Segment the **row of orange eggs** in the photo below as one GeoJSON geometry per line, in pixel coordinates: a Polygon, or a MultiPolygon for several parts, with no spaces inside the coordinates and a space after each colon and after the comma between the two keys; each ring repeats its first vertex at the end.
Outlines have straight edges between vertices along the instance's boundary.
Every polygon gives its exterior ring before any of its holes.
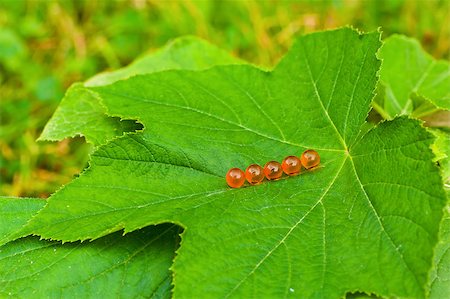
{"type": "Polygon", "coordinates": [[[262,167],[257,164],[252,164],[248,166],[245,172],[238,168],[231,168],[226,175],[226,181],[229,186],[233,188],[240,188],[245,182],[246,179],[250,185],[255,185],[260,184],[265,178],[268,180],[277,180],[282,177],[283,171],[286,175],[293,176],[299,174],[303,165],[304,169],[310,169],[316,167],[320,162],[320,156],[315,150],[306,150],[299,158],[296,156],[289,156],[283,159],[282,163],[275,161],[268,162],[262,167]]]}

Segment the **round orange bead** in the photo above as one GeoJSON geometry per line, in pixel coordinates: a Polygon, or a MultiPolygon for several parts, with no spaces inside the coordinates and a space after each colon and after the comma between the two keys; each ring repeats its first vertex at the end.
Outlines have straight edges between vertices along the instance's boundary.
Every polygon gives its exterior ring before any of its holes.
{"type": "Polygon", "coordinates": [[[259,184],[263,181],[264,177],[264,175],[263,168],[257,164],[252,164],[248,166],[245,172],[245,176],[247,180],[250,184],[255,185],[259,184]]]}
{"type": "Polygon", "coordinates": [[[284,159],[283,160],[281,165],[284,172],[286,174],[290,176],[296,175],[300,173],[302,164],[299,158],[295,156],[289,156],[284,159]]]}
{"type": "Polygon", "coordinates": [[[320,157],[318,153],[316,151],[312,150],[307,150],[301,154],[301,162],[304,168],[309,169],[310,169],[319,165],[320,161],[320,157]]]}
{"type": "Polygon", "coordinates": [[[227,172],[226,177],[226,181],[229,186],[233,188],[239,188],[243,185],[245,181],[245,177],[244,173],[241,169],[237,168],[232,168],[227,172]]]}
{"type": "Polygon", "coordinates": [[[281,178],[283,171],[282,173],[282,168],[280,163],[276,161],[269,161],[271,162],[267,162],[264,167],[264,173],[267,179],[270,180],[277,180],[281,178]]]}

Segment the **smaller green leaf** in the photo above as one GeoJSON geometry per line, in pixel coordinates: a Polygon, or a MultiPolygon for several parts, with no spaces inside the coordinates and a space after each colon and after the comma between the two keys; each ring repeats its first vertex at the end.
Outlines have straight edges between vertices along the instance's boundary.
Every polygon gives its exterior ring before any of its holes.
{"type": "Polygon", "coordinates": [[[89,86],[102,86],[140,74],[145,74],[172,69],[201,70],[217,65],[242,64],[243,62],[225,51],[218,48],[201,39],[193,37],[182,37],[175,40],[156,52],[143,57],[126,67],[113,72],[100,74],[92,78],[85,83],[76,83],[69,88],[60,104],[38,140],[58,141],[68,137],[85,136],[87,141],[95,145],[100,145],[126,132],[130,132],[142,129],[142,125],[132,120],[127,120],[116,117],[107,116],[106,109],[101,103],[99,95],[91,89],[85,88],[89,86]]]}
{"type": "Polygon", "coordinates": [[[55,241],[40,240],[36,237],[20,238],[28,234],[23,228],[33,215],[45,206],[46,200],[29,198],[0,197],[0,297],[12,296],[21,298],[68,297],[80,296],[84,298],[112,297],[133,298],[139,297],[162,298],[170,298],[171,282],[171,274],[169,270],[179,241],[179,228],[171,224],[147,227],[122,237],[119,232],[92,242],[83,243],[79,242],[62,244],[55,241]],[[140,274],[145,268],[145,275],[140,274]]]}
{"type": "Polygon", "coordinates": [[[420,112],[422,115],[433,112],[436,107],[442,109],[450,109],[450,65],[448,61],[436,60],[422,49],[418,41],[401,35],[393,35],[387,39],[380,51],[380,56],[383,60],[383,62],[380,74],[381,83],[385,89],[384,103],[380,99],[373,105],[382,115],[388,118],[392,118],[397,115],[410,114],[417,108],[423,104],[423,100],[417,99],[413,99],[413,95],[416,94],[433,104],[429,110],[420,112]]]}
{"type": "Polygon", "coordinates": [[[90,87],[107,85],[139,74],[145,74],[167,70],[181,69],[192,70],[200,70],[209,68],[215,65],[240,64],[244,62],[232,56],[227,52],[199,38],[192,36],[187,36],[176,39],[154,53],[149,54],[138,59],[128,66],[112,72],[108,72],[99,74],[86,81],[85,85],[90,87]]]}
{"type": "Polygon", "coordinates": [[[432,149],[435,155],[434,161],[439,163],[441,169],[441,173],[445,183],[450,185],[450,134],[441,130],[435,129],[430,131],[437,137],[433,145],[432,144],[432,149]]]}
{"type": "Polygon", "coordinates": [[[440,233],[440,241],[437,246],[435,251],[435,255],[434,262],[435,266],[431,274],[431,283],[429,295],[429,299],[435,299],[446,298],[450,293],[450,207],[448,206],[445,210],[443,220],[441,224],[440,233]]]}

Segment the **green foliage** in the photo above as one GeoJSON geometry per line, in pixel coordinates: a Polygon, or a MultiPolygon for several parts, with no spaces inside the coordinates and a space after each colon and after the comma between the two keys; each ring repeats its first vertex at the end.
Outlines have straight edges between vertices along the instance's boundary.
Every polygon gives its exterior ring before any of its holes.
{"type": "Polygon", "coordinates": [[[0,33],[0,61],[2,65],[4,65],[6,69],[12,70],[15,68],[20,67],[21,61],[26,55],[26,49],[24,44],[22,40],[18,37],[16,33],[10,30],[2,30],[0,33]]]}
{"type": "MultiPolygon", "coordinates": [[[[116,72],[100,74],[83,83],[71,84],[101,72],[125,65],[143,52],[160,46],[172,38],[191,33],[200,36],[253,63],[272,67],[298,34],[350,24],[369,31],[383,25],[384,37],[398,31],[418,39],[426,50],[436,58],[447,57],[449,48],[448,1],[324,1],[237,2],[199,1],[42,2],[22,1],[0,2],[0,192],[4,194],[46,197],[81,171],[89,151],[80,138],[55,144],[34,142],[67,87],[72,85],[40,139],[57,140],[80,134],[99,148],[93,155],[90,169],[54,195],[48,205],[30,225],[26,224],[46,203],[36,199],[0,198],[0,297],[170,297],[172,275],[170,271],[180,229],[170,224],[146,225],[173,221],[187,228],[174,266],[177,297],[222,293],[257,295],[332,297],[334,293],[349,298],[368,298],[367,292],[385,296],[445,298],[449,292],[449,216],[445,209],[432,266],[431,260],[443,198],[437,173],[430,160],[438,164],[447,187],[450,182],[450,136],[447,130],[431,130],[437,141],[416,122],[403,117],[375,126],[373,111],[363,124],[374,83],[372,73],[353,85],[358,64],[374,73],[377,62],[362,64],[356,40],[347,39],[322,47],[300,42],[273,72],[265,73],[249,66],[222,67],[200,73],[180,71],[127,78],[136,75],[176,69],[204,70],[214,65],[243,64],[229,54],[195,38],[182,38],[116,72]],[[322,167],[294,178],[238,190],[228,190],[221,177],[229,166],[245,167],[249,162],[262,162],[321,145],[322,167]],[[59,243],[25,235],[41,232],[59,239],[99,238],[90,242],[59,243]],[[327,64],[319,71],[324,61],[336,63],[336,57],[325,58],[325,50],[340,44],[333,54],[345,53],[342,68],[327,64]],[[149,89],[153,84],[172,99],[167,102],[149,89]],[[329,117],[318,112],[316,94],[321,97],[329,117]],[[150,94],[158,104],[142,103],[150,94]],[[273,78],[279,78],[265,89],[260,87],[273,78]],[[294,82],[281,74],[289,69],[294,82]],[[183,105],[199,110],[183,110],[183,105]],[[122,237],[122,226],[128,233],[122,237]]],[[[448,114],[432,114],[440,108],[448,109],[448,62],[438,61],[423,51],[416,40],[393,35],[378,54],[384,59],[375,107],[388,120],[400,112],[425,119],[428,126],[448,126],[448,114]]],[[[373,56],[375,41],[365,34],[362,42],[373,56]]],[[[315,41],[317,37],[306,37],[301,40],[315,41]]]]}
{"type": "Polygon", "coordinates": [[[383,67],[381,68],[380,77],[382,85],[385,94],[384,101],[380,98],[379,102],[374,106],[381,114],[387,118],[392,118],[397,115],[407,114],[419,117],[435,112],[437,108],[450,110],[450,64],[448,61],[436,60],[424,51],[416,40],[399,35],[393,35],[386,40],[380,52],[380,56],[383,60],[383,67]]]}
{"type": "MultiPolygon", "coordinates": [[[[359,34],[349,28],[303,36],[273,71],[265,72],[248,65],[219,66],[203,71],[175,70],[136,76],[104,86],[81,87],[100,100],[108,115],[128,119],[138,119],[144,126],[144,131],[125,135],[99,147],[92,156],[89,169],[50,198],[48,205],[32,219],[25,231],[49,238],[67,241],[96,239],[122,229],[131,232],[152,224],[171,222],[180,224],[186,229],[173,269],[175,273],[174,297],[232,296],[237,297],[288,296],[332,298],[359,291],[386,296],[425,297],[427,280],[445,200],[438,168],[431,162],[433,155],[430,149],[434,139],[418,122],[404,117],[385,122],[374,128],[362,131],[376,84],[380,63],[375,57],[380,44],[378,33],[359,34]],[[318,150],[322,158],[321,168],[296,177],[235,190],[226,187],[223,177],[229,166],[239,167],[301,153],[306,147],[318,150]]],[[[58,126],[71,124],[55,122],[58,126]]]]}

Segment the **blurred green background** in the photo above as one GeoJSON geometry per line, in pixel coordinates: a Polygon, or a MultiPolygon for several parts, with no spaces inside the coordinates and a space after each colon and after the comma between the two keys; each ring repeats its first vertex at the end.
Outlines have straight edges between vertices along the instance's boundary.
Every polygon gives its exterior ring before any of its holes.
{"type": "Polygon", "coordinates": [[[359,29],[367,31],[374,30],[381,26],[385,37],[393,33],[402,33],[418,39],[427,51],[438,59],[448,55],[450,47],[449,1],[393,1],[347,1],[343,0],[325,1],[221,1],[217,0],[189,1],[158,1],[154,0],[114,1],[40,1],[0,0],[0,195],[46,197],[71,179],[85,167],[91,149],[81,137],[57,143],[35,141],[58,104],[68,86],[77,81],[82,81],[99,72],[116,69],[133,61],[137,56],[162,46],[171,39],[182,35],[191,34],[202,37],[242,58],[258,65],[273,66],[289,47],[294,37],[303,33],[350,24],[359,29]]]}

